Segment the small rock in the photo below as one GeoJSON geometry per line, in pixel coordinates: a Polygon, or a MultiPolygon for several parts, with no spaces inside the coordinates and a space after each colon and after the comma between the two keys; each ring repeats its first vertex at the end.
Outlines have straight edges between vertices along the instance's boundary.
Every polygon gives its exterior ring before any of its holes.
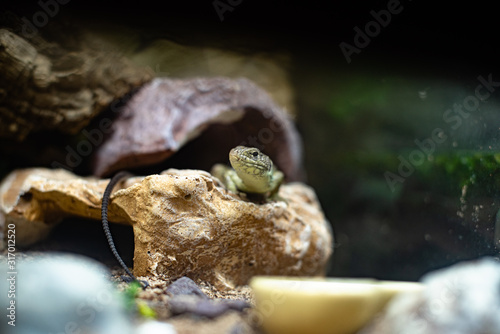
{"type": "Polygon", "coordinates": [[[109,281],[110,274],[105,267],[94,261],[80,256],[57,254],[49,254],[36,257],[32,260],[19,260],[7,263],[4,257],[0,263],[0,303],[2,310],[6,310],[7,315],[0,323],[0,333],[24,334],[69,333],[86,333],[133,334],[133,326],[130,315],[127,314],[124,307],[125,303],[109,281]],[[8,321],[13,321],[14,326],[10,325],[8,321]],[[6,292],[10,290],[12,294],[6,292]]]}
{"type": "Polygon", "coordinates": [[[484,258],[476,261],[462,263],[430,273],[421,279],[426,288],[420,292],[403,294],[397,297],[392,301],[384,315],[361,333],[366,334],[443,334],[473,334],[500,333],[500,262],[491,258],[484,258]]]}
{"type": "Polygon", "coordinates": [[[182,277],[177,280],[167,287],[166,292],[173,296],[180,295],[195,295],[200,297],[203,299],[208,299],[208,296],[206,296],[194,281],[187,277],[182,277]]]}
{"type": "Polygon", "coordinates": [[[179,296],[175,296],[171,299],[169,301],[170,310],[173,315],[190,314],[196,315],[201,317],[214,318],[219,316],[230,310],[242,311],[246,308],[250,307],[250,304],[243,300],[235,300],[215,299],[217,300],[204,299],[197,296],[187,295],[181,295],[179,296]]]}

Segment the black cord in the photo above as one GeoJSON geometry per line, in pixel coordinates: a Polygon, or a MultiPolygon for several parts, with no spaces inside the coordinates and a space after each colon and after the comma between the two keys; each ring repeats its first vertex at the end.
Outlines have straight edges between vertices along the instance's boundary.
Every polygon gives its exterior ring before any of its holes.
{"type": "Polygon", "coordinates": [[[119,263],[133,281],[136,281],[142,284],[144,289],[145,288],[150,285],[145,281],[138,281],[137,279],[128,268],[118,253],[113,240],[110,230],[108,222],[108,209],[109,199],[112,191],[115,185],[122,179],[131,175],[130,173],[123,171],[118,173],[111,179],[106,188],[104,192],[102,201],[101,214],[103,229],[107,239],[108,243],[113,254],[119,263]]]}

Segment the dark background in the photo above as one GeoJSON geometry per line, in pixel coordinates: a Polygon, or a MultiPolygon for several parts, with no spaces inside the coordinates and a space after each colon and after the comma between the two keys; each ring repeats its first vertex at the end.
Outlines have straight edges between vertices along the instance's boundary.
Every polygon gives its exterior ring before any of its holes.
{"type": "MultiPolygon", "coordinates": [[[[67,5],[59,5],[60,15],[70,14],[92,18],[102,18],[150,30],[144,37],[144,42],[159,37],[171,38],[184,43],[215,45],[251,51],[284,49],[297,56],[304,56],[310,60],[321,60],[323,66],[347,66],[338,45],[342,42],[352,43],[355,25],[361,28],[372,19],[371,10],[379,11],[387,8],[388,1],[352,2],[343,1],[332,3],[320,2],[242,1],[230,11],[224,12],[224,21],[221,22],[212,1],[144,1],[124,2],[110,1],[104,2],[71,0],[67,5]]],[[[471,66],[491,70],[491,66],[496,64],[497,55],[495,51],[498,46],[496,10],[486,2],[453,3],[449,5],[407,0],[399,2],[403,9],[400,14],[393,15],[391,21],[360,55],[354,55],[355,61],[348,66],[355,67],[357,61],[373,61],[378,63],[395,65],[412,64],[419,67],[423,64],[444,66],[443,70],[461,72],[471,66]]],[[[41,9],[37,1],[7,1],[2,4],[6,9],[28,18],[41,9]]]]}

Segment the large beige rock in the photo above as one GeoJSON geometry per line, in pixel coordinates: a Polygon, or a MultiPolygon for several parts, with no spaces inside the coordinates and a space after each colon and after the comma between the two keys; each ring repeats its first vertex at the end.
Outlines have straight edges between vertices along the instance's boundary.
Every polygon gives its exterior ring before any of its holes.
{"type": "MultiPolygon", "coordinates": [[[[73,215],[98,219],[100,213],[99,209],[102,195],[107,183],[105,180],[99,181],[93,178],[81,178],[64,170],[54,170],[39,168],[17,170],[9,174],[0,185],[0,233],[6,234],[6,230],[10,224],[15,224],[16,246],[26,247],[46,237],[52,228],[65,217],[73,215]]],[[[5,240],[5,236],[0,239],[0,243],[5,240]]]]}
{"type": "MultiPolygon", "coordinates": [[[[322,275],[333,246],[332,233],[312,189],[300,183],[287,184],[281,187],[279,195],[286,200],[259,204],[242,200],[238,195],[228,192],[216,179],[206,172],[195,170],[169,170],[160,175],[131,178],[116,188],[125,187],[112,194],[109,210],[110,221],[131,224],[134,229],[135,243],[134,272],[137,276],[164,275],[171,277],[189,276],[207,281],[219,287],[230,287],[247,283],[253,275],[322,275]]],[[[17,243],[27,245],[43,237],[54,223],[69,215],[99,219],[102,194],[108,181],[91,178],[81,178],[63,170],[28,169],[13,172],[0,184],[0,222],[5,230],[10,223],[16,224],[17,243]]]]}

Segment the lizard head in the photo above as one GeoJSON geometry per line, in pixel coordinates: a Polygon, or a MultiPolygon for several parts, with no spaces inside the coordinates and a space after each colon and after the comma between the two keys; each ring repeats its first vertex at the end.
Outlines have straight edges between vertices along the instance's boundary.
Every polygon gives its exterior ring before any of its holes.
{"type": "Polygon", "coordinates": [[[259,149],[253,147],[237,146],[230,151],[229,156],[230,162],[232,166],[238,174],[238,175],[243,174],[250,176],[259,177],[264,177],[268,175],[273,172],[273,163],[271,159],[266,155],[262,153],[259,149]]]}

